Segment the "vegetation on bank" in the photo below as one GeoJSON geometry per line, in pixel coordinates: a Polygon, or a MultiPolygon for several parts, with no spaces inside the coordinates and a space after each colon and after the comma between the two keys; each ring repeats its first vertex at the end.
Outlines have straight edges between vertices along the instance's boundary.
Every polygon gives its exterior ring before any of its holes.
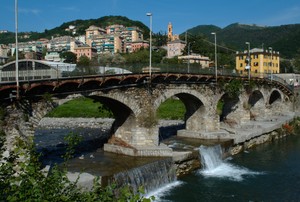
{"type": "MultiPolygon", "coordinates": [[[[82,202],[92,202],[96,201],[103,202],[122,201],[134,202],[138,201],[149,202],[155,198],[145,198],[141,195],[144,194],[142,189],[138,189],[138,193],[134,193],[132,188],[128,185],[124,185],[123,187],[116,187],[114,184],[106,187],[101,186],[97,180],[94,181],[94,185],[91,191],[85,191],[77,187],[78,178],[75,182],[72,182],[68,179],[66,165],[62,167],[55,165],[48,171],[43,171],[39,160],[39,155],[34,151],[32,141],[22,141],[21,139],[17,139],[16,144],[16,149],[12,152],[11,152],[9,157],[4,157],[2,152],[6,149],[3,146],[4,140],[0,138],[0,159],[4,161],[0,161],[0,201],[43,201],[82,202]]],[[[69,146],[64,157],[65,161],[71,158],[75,151],[74,149],[80,140],[77,135],[70,133],[65,139],[69,146]]]]}
{"type": "MultiPolygon", "coordinates": [[[[105,106],[98,102],[94,102],[91,98],[82,98],[84,97],[72,100],[54,109],[54,110],[47,114],[47,117],[57,117],[55,118],[64,117],[71,117],[94,118],[113,118],[113,113],[105,106]]],[[[178,99],[170,98],[160,105],[157,111],[157,115],[158,119],[180,120],[184,120],[185,111],[185,107],[183,103],[178,99]]]]}

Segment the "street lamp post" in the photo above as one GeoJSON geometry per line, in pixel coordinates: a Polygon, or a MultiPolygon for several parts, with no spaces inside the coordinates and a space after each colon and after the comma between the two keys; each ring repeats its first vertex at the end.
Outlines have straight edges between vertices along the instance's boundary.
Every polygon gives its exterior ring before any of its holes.
{"type": "Polygon", "coordinates": [[[188,73],[190,73],[190,41],[188,44],[188,73]]]}
{"type": "Polygon", "coordinates": [[[16,43],[15,47],[16,55],[15,53],[16,58],[15,69],[16,85],[17,86],[16,93],[16,99],[19,99],[19,72],[18,55],[18,0],[15,0],[15,43],[16,43]]]}
{"type": "Polygon", "coordinates": [[[151,83],[152,71],[152,13],[147,13],[146,15],[150,17],[150,38],[149,47],[150,45],[149,50],[150,53],[149,54],[149,78],[151,83]]]}
{"type": "Polygon", "coordinates": [[[215,74],[216,84],[217,82],[217,39],[216,32],[213,32],[210,34],[214,35],[215,50],[215,74]]]}
{"type": "Polygon", "coordinates": [[[246,42],[244,43],[248,45],[248,59],[249,63],[248,72],[248,79],[250,80],[251,77],[250,72],[251,66],[251,62],[250,47],[250,42],[246,42]]]}
{"type": "Polygon", "coordinates": [[[272,83],[272,78],[273,68],[272,57],[273,57],[272,53],[273,51],[272,47],[269,47],[269,50],[271,54],[270,62],[271,72],[271,81],[272,83]]]}

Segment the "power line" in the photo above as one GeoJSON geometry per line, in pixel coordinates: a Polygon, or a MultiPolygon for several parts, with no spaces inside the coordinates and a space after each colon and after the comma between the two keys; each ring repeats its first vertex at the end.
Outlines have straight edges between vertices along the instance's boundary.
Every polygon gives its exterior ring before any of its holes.
{"type": "MultiPolygon", "coordinates": [[[[225,46],[223,46],[216,44],[217,47],[228,50],[229,51],[231,51],[235,53],[238,51],[233,49],[232,49],[225,46]]],[[[200,39],[208,43],[209,43],[209,44],[214,46],[215,44],[212,42],[203,38],[200,39]]],[[[191,34],[188,32],[187,31],[185,35],[186,39],[184,40],[187,40],[187,34],[192,36],[193,37],[197,37],[195,35],[191,34]]]]}

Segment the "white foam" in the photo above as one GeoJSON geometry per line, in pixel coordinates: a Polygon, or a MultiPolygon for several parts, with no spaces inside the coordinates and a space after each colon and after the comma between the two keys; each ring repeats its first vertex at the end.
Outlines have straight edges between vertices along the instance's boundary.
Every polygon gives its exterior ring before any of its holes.
{"type": "Polygon", "coordinates": [[[148,198],[152,196],[156,197],[155,198],[155,202],[166,202],[169,200],[163,200],[162,198],[163,196],[168,194],[172,189],[183,184],[183,182],[179,181],[175,181],[173,182],[168,184],[157,189],[146,194],[145,197],[148,198]]]}
{"type": "Polygon", "coordinates": [[[199,150],[200,152],[201,158],[201,162],[203,166],[203,169],[199,171],[199,173],[206,177],[228,178],[229,179],[239,181],[243,180],[243,176],[262,174],[262,173],[250,171],[249,169],[242,167],[237,166],[230,163],[222,160],[222,150],[220,145],[216,145],[216,146],[209,147],[205,146],[200,146],[199,150]]]}
{"type": "Polygon", "coordinates": [[[262,173],[252,171],[246,168],[233,165],[229,163],[221,163],[220,165],[212,169],[208,169],[200,170],[199,173],[205,177],[228,178],[227,179],[238,181],[242,181],[244,176],[250,176],[262,174],[262,173]]]}

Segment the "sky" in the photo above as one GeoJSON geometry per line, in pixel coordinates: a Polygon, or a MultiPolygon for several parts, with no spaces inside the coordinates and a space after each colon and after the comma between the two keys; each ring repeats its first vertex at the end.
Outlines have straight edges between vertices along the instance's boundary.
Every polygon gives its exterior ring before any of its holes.
{"type": "MultiPolygon", "coordinates": [[[[252,24],[267,26],[275,26],[289,24],[300,24],[300,0],[294,0],[208,0],[204,1],[200,0],[105,0],[18,0],[18,31],[21,32],[33,31],[42,32],[46,29],[51,29],[61,25],[62,23],[80,19],[96,19],[104,16],[113,15],[118,15],[127,17],[132,20],[140,21],[150,28],[150,18],[145,14],[149,12],[152,13],[152,27],[154,33],[161,32],[167,32],[168,23],[171,22],[173,26],[173,34],[180,34],[191,28],[201,25],[215,25],[223,28],[233,23],[252,24]]],[[[0,0],[0,30],[15,31],[15,0],[0,0]]]]}

